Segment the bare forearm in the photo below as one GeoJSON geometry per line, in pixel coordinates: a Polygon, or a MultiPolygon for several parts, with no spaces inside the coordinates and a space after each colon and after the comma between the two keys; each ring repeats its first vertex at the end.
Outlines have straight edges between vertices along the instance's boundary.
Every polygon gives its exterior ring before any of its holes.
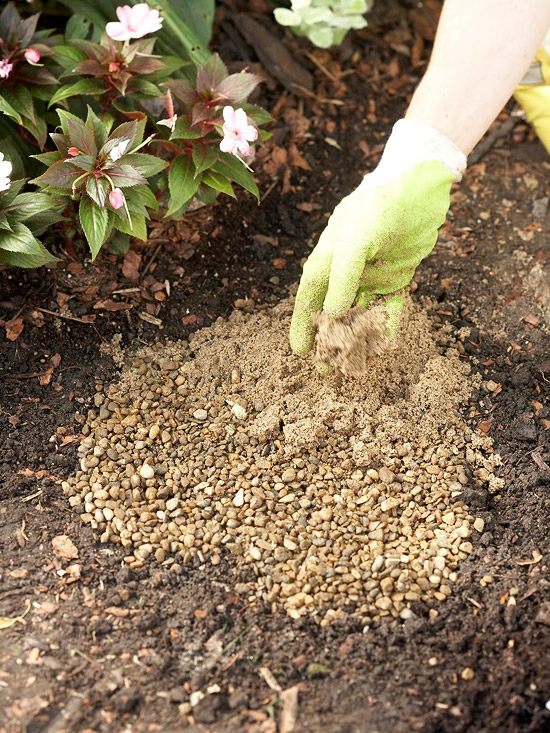
{"type": "Polygon", "coordinates": [[[467,155],[483,135],[511,96],[527,69],[542,39],[550,26],[550,0],[446,0],[444,6],[428,70],[416,91],[405,117],[431,126],[448,137],[467,155]]]}

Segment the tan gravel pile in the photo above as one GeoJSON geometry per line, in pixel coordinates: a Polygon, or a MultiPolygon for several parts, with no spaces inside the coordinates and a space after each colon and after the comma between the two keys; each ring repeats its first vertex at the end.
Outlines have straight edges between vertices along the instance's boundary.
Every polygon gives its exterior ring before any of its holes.
{"type": "Polygon", "coordinates": [[[98,531],[101,542],[116,542],[127,548],[126,563],[137,568],[151,557],[167,565],[194,557],[219,565],[228,552],[253,569],[257,580],[247,588],[252,602],[256,597],[297,617],[310,613],[324,626],[345,613],[356,613],[366,626],[379,617],[398,620],[412,617],[419,602],[432,606],[450,596],[459,564],[472,551],[471,530],[483,531],[483,521],[470,514],[459,497],[465,486],[473,483],[499,489],[490,439],[468,427],[459,411],[466,406],[473,384],[460,344],[423,307],[409,301],[399,342],[389,353],[371,358],[362,377],[320,377],[311,361],[296,358],[289,352],[287,335],[292,303],[288,300],[273,309],[247,314],[239,311],[194,335],[192,341],[147,348],[128,355],[118,384],[98,385],[95,403],[83,427],[79,472],[62,486],[84,521],[98,531]]]}

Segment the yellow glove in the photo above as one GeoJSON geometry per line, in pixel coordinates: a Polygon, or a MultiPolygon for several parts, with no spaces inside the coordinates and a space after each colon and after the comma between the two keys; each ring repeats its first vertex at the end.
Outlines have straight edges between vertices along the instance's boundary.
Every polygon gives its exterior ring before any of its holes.
{"type": "Polygon", "coordinates": [[[522,107],[527,117],[547,151],[550,152],[550,32],[546,37],[544,43],[538,51],[530,68],[514,92],[515,98],[522,107]]]}

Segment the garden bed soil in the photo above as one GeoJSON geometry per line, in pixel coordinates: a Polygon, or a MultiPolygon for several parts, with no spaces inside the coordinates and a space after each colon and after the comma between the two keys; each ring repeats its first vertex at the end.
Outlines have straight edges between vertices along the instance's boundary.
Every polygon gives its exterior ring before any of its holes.
{"type": "MultiPolygon", "coordinates": [[[[472,537],[473,553],[462,563],[451,597],[393,628],[382,622],[366,631],[351,615],[323,629],[308,617],[294,619],[248,595],[247,576],[231,556],[166,567],[150,560],[134,570],[126,566],[124,548],[100,542],[69,506],[59,484],[76,470],[82,418],[93,405],[94,394],[119,376],[107,346],[125,348],[183,338],[233,311],[268,308],[294,292],[302,264],[335,204],[375,165],[393,122],[401,116],[423,66],[412,67],[422,40],[405,11],[396,11],[392,24],[374,24],[331,53],[291,39],[285,41],[292,54],[314,77],[313,91],[297,96],[282,88],[267,69],[261,99],[276,119],[271,140],[259,152],[254,165],[263,199],[260,206],[243,193],[236,202],[225,197],[175,223],[154,225],[149,243],[136,245],[124,259],[102,253],[93,264],[78,250],[59,249],[60,263],[37,271],[1,270],[0,437],[3,449],[0,465],[0,731],[7,733],[144,731],[222,733],[410,733],[539,733],[550,730],[550,579],[549,575],[550,465],[549,341],[550,267],[547,154],[521,122],[511,133],[506,111],[491,129],[488,146],[454,191],[452,210],[434,251],[417,270],[414,297],[427,296],[438,303],[438,317],[462,333],[465,355],[483,383],[472,395],[469,420],[491,437],[502,460],[503,489],[494,494],[472,484],[462,494],[472,513],[484,517],[484,531],[472,537]]],[[[220,20],[220,46],[226,57],[258,63],[226,7],[220,20]]]]}

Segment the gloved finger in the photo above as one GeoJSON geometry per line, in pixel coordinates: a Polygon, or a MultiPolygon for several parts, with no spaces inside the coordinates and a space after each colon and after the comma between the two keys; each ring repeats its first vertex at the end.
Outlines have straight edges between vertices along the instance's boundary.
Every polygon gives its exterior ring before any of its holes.
{"type": "Polygon", "coordinates": [[[379,217],[375,212],[370,218],[365,208],[369,203],[360,197],[355,203],[351,195],[349,203],[354,204],[339,212],[338,218],[331,219],[329,223],[334,241],[334,250],[337,255],[333,258],[328,288],[323,307],[329,317],[337,318],[343,316],[352,306],[356,298],[366,262],[374,257],[374,253],[386,244],[387,234],[378,227],[379,217]],[[344,239],[346,230],[350,232],[350,222],[356,222],[358,217],[357,206],[362,207],[360,221],[368,223],[354,225],[351,236],[344,239]],[[346,221],[345,225],[341,215],[343,211],[346,221]]]}
{"type": "Polygon", "coordinates": [[[402,293],[396,293],[392,295],[385,301],[384,306],[387,314],[386,331],[390,339],[394,339],[398,332],[404,305],[404,297],[402,293]]]}
{"type": "Polygon", "coordinates": [[[334,373],[334,369],[330,363],[325,361],[319,361],[315,363],[315,367],[317,371],[322,377],[329,376],[334,373]]]}
{"type": "Polygon", "coordinates": [[[292,351],[298,355],[305,355],[312,349],[315,339],[316,327],[313,317],[316,312],[321,310],[328,286],[329,275],[332,258],[332,252],[320,242],[305,263],[296,298],[289,334],[292,351]]]}

